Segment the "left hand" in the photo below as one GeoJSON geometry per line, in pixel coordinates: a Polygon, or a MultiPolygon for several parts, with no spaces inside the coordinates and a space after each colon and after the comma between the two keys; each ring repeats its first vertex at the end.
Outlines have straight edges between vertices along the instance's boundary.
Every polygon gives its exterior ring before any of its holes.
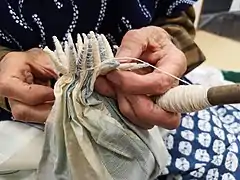
{"type": "MultiPolygon", "coordinates": [[[[115,71],[108,74],[105,79],[103,78],[99,78],[95,85],[97,91],[102,94],[109,96],[113,96],[117,97],[120,110],[131,122],[145,129],[151,128],[155,125],[160,126],[164,128],[171,129],[178,127],[180,120],[180,114],[170,113],[165,111],[155,104],[147,95],[161,95],[174,86],[178,84],[177,80],[167,75],[156,70],[151,71],[153,72],[145,71],[140,74],[137,72],[121,71],[115,71]],[[117,89],[117,92],[112,90],[110,84],[113,84],[114,89],[117,89]],[[108,86],[99,85],[105,82],[108,86]]],[[[121,45],[115,57],[129,57],[138,58],[143,60],[175,76],[180,77],[183,75],[186,70],[187,66],[185,55],[173,44],[169,35],[161,27],[150,26],[135,30],[129,31],[123,38],[121,45]]]]}

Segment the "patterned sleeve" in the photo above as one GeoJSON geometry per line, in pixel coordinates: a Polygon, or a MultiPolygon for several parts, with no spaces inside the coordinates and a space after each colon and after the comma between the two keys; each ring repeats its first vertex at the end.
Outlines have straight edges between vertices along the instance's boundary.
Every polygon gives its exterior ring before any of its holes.
{"type": "Polygon", "coordinates": [[[166,17],[159,15],[153,20],[152,25],[158,26],[163,28],[164,29],[173,37],[173,41],[178,48],[184,52],[187,59],[188,65],[187,73],[188,72],[192,70],[198,66],[203,62],[205,61],[205,57],[203,53],[194,41],[195,33],[196,33],[194,25],[195,16],[195,12],[193,7],[192,6],[185,11],[183,11],[177,15],[171,16],[164,16],[166,17]]]}

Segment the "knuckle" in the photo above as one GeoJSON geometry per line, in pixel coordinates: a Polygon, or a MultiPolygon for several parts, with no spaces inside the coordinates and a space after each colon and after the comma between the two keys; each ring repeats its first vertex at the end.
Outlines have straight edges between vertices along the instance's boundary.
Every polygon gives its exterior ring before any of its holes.
{"type": "Polygon", "coordinates": [[[174,79],[173,79],[170,77],[164,76],[160,81],[156,82],[156,90],[158,94],[162,94],[169,90],[171,87],[173,83],[174,79]]]}
{"type": "Polygon", "coordinates": [[[139,31],[137,30],[130,30],[126,33],[125,38],[129,38],[130,36],[130,38],[134,38],[138,37],[139,31]]]}

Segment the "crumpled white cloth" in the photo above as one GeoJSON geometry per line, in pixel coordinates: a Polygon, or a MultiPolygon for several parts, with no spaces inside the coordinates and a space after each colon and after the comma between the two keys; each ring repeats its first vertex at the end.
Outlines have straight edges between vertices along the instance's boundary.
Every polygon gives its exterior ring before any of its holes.
{"type": "Polygon", "coordinates": [[[219,69],[212,66],[204,65],[202,65],[196,68],[192,71],[187,74],[186,75],[185,77],[189,79],[191,82],[203,85],[207,87],[209,87],[221,85],[233,84],[235,83],[225,80],[223,75],[221,71],[219,69]]]}

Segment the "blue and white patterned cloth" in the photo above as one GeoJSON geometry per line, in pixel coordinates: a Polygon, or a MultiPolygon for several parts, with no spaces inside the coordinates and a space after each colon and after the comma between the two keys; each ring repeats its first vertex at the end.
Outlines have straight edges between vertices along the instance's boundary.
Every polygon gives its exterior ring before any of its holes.
{"type": "Polygon", "coordinates": [[[77,33],[87,33],[91,31],[104,34],[112,44],[119,44],[123,36],[128,30],[140,28],[149,25],[156,16],[158,17],[175,16],[194,4],[198,0],[36,0],[32,1],[22,0],[0,0],[0,45],[19,50],[24,50],[35,47],[42,47],[47,46],[53,49],[52,36],[57,36],[61,42],[66,40],[67,33],[71,33],[75,40],[77,33]]]}
{"type": "MultiPolygon", "coordinates": [[[[19,50],[25,50],[35,47],[42,47],[46,46],[53,47],[52,35],[56,35],[62,41],[66,41],[66,33],[72,33],[74,40],[77,33],[88,32],[92,30],[96,32],[105,34],[108,39],[111,43],[119,45],[123,36],[128,30],[142,27],[148,25],[155,16],[176,16],[178,13],[192,5],[196,0],[94,0],[36,0],[32,1],[16,0],[0,0],[0,45],[19,50]]],[[[204,179],[215,180],[219,179],[226,180],[235,180],[240,174],[239,162],[240,154],[240,106],[234,106],[226,105],[224,106],[218,106],[194,113],[188,114],[183,114],[181,126],[177,130],[173,131],[164,138],[167,147],[170,153],[169,162],[164,174],[178,175],[183,179],[204,179]]],[[[0,116],[0,120],[10,119],[11,115],[1,111],[0,116]]]]}
{"type": "Polygon", "coordinates": [[[203,179],[212,180],[238,180],[240,176],[240,167],[239,163],[240,159],[240,104],[235,105],[225,105],[212,107],[198,112],[192,113],[182,114],[181,125],[177,130],[173,130],[163,138],[170,155],[168,164],[163,174],[168,176],[171,180],[175,178],[182,180],[205,180],[203,179]]]}

